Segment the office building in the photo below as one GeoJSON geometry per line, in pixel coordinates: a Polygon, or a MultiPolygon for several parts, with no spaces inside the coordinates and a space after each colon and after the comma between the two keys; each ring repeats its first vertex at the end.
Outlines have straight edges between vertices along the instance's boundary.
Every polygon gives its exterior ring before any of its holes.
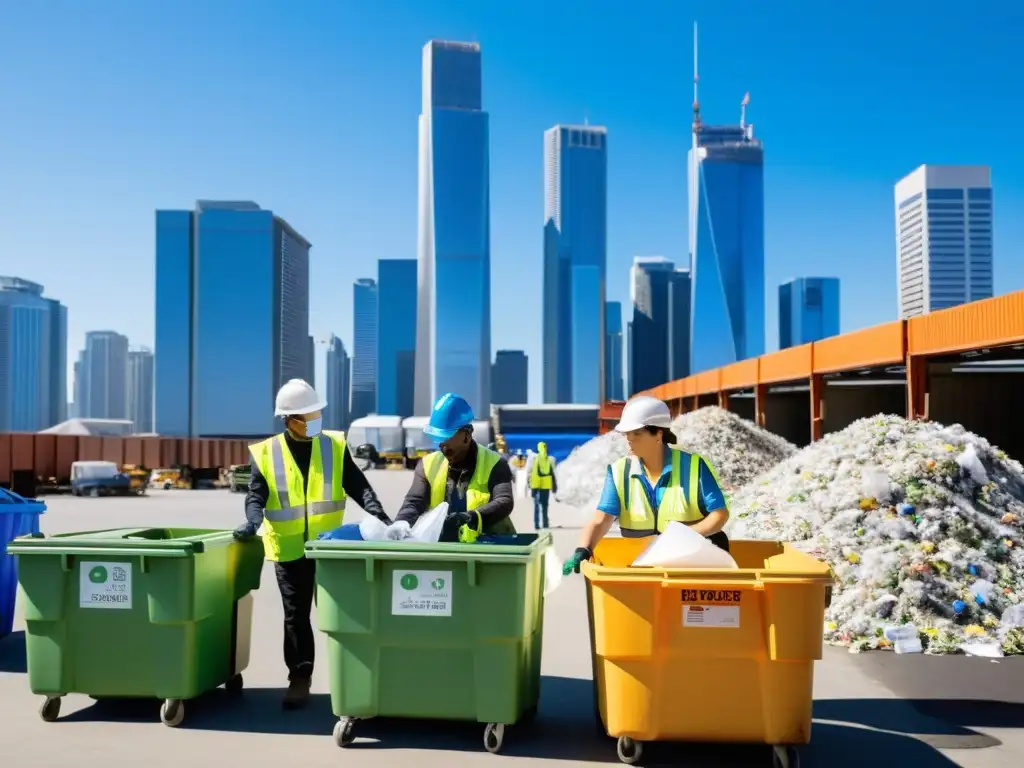
{"type": "Polygon", "coordinates": [[[481,417],[489,412],[491,353],[489,163],[488,114],[482,110],[481,50],[479,44],[433,41],[424,46],[422,72],[422,110],[419,120],[418,316],[415,355],[415,412],[428,414],[436,398],[448,391],[459,391],[481,417]]]}
{"type": "Polygon", "coordinates": [[[629,395],[689,375],[690,313],[690,274],[688,270],[676,268],[673,262],[664,257],[635,257],[631,270],[631,282],[632,320],[629,331],[629,395]]]}
{"type": "Polygon", "coordinates": [[[346,430],[349,424],[350,380],[351,373],[350,360],[342,340],[332,334],[329,341],[326,358],[326,388],[325,395],[327,402],[327,407],[324,413],[324,428],[334,430],[346,430]]]}
{"type": "Polygon", "coordinates": [[[87,332],[85,336],[85,347],[80,356],[82,381],[83,418],[129,420],[129,379],[128,358],[129,342],[127,337],[114,331],[103,330],[87,332]]]}
{"type": "Polygon", "coordinates": [[[908,318],[993,296],[993,205],[990,169],[986,166],[950,166],[922,165],[895,184],[895,202],[897,245],[898,306],[901,317],[908,318]]]}
{"type": "Polygon", "coordinates": [[[154,432],[153,410],[154,392],[154,355],[147,347],[128,351],[128,418],[132,420],[135,433],[142,434],[154,432]]]}
{"type": "Polygon", "coordinates": [[[307,375],[303,378],[316,389],[316,365],[315,361],[316,355],[316,343],[314,338],[311,334],[308,338],[307,365],[307,375]]]}
{"type": "Polygon", "coordinates": [[[791,280],[779,286],[779,348],[783,349],[804,344],[838,335],[840,310],[839,279],[828,277],[805,277],[791,280]]]}
{"type": "Polygon", "coordinates": [[[414,364],[416,340],[417,264],[416,259],[392,259],[378,261],[378,281],[377,378],[376,411],[380,414],[408,417],[413,415],[414,389],[414,364]]]}
{"type": "Polygon", "coordinates": [[[499,405],[528,404],[528,357],[523,351],[515,350],[497,350],[491,372],[491,404],[499,405]]]}
{"type": "Polygon", "coordinates": [[[716,126],[702,124],[699,110],[695,55],[694,115],[688,173],[689,229],[692,282],[690,373],[697,373],[763,354],[765,350],[764,214],[763,169],[764,152],[762,142],[754,137],[754,126],[746,124],[745,115],[748,98],[743,98],[740,124],[716,126]]]}
{"type": "Polygon", "coordinates": [[[167,436],[258,438],[278,432],[282,423],[273,416],[276,391],[287,379],[307,377],[309,322],[309,242],[280,217],[254,203],[198,201],[194,210],[164,210],[156,212],[155,431],[167,436]]]}
{"type": "Polygon", "coordinates": [[[544,204],[543,343],[544,402],[549,403],[603,403],[605,384],[604,318],[607,251],[607,130],[601,126],[557,125],[544,133],[545,200],[544,204]]]}
{"type": "Polygon", "coordinates": [[[361,418],[376,411],[377,382],[378,296],[378,287],[375,279],[363,278],[355,281],[353,291],[354,333],[353,356],[351,367],[351,419],[361,418]]]}
{"type": "Polygon", "coordinates": [[[43,297],[43,285],[15,277],[0,276],[0,432],[15,431],[39,431],[65,420],[67,388],[67,310],[59,301],[43,297]]]}
{"type": "Polygon", "coordinates": [[[624,349],[623,345],[622,308],[620,302],[605,302],[605,400],[624,400],[623,372],[623,359],[624,349]]]}

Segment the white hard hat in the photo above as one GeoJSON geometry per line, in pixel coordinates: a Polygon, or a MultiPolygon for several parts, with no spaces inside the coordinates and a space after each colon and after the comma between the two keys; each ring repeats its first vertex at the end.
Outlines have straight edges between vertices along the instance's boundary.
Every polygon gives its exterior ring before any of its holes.
{"type": "Polygon", "coordinates": [[[641,395],[633,398],[626,403],[621,414],[619,423],[615,427],[616,431],[623,432],[630,432],[648,426],[666,428],[671,428],[671,414],[667,405],[662,401],[653,397],[641,395]]]}
{"type": "Polygon", "coordinates": [[[324,409],[327,404],[317,393],[311,385],[302,379],[291,379],[280,388],[275,398],[275,416],[303,415],[324,409]]]}

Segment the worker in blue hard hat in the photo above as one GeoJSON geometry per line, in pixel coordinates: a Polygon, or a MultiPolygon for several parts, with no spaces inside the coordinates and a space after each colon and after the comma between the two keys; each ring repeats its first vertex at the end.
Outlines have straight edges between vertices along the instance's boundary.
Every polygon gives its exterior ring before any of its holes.
{"type": "Polygon", "coordinates": [[[415,470],[412,483],[396,519],[413,525],[420,516],[444,502],[448,502],[448,515],[441,540],[472,542],[481,534],[515,534],[515,529],[510,519],[514,506],[513,478],[509,464],[497,453],[473,440],[473,410],[465,399],[453,393],[446,393],[435,403],[424,431],[438,445],[438,450],[424,457],[415,470]]]}

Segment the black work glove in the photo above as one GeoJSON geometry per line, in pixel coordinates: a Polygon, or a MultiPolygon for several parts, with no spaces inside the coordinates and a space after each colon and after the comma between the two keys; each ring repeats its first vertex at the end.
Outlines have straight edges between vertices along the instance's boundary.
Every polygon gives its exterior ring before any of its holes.
{"type": "Polygon", "coordinates": [[[234,538],[239,541],[248,541],[255,537],[259,528],[250,522],[246,522],[234,530],[233,533],[234,538]]]}
{"type": "Polygon", "coordinates": [[[440,542],[459,542],[459,530],[464,525],[469,525],[475,529],[476,523],[476,515],[469,512],[456,512],[448,515],[445,520],[443,526],[440,542]]]}
{"type": "Polygon", "coordinates": [[[591,559],[592,553],[590,549],[584,547],[580,547],[575,550],[573,554],[563,565],[562,571],[564,576],[568,576],[574,573],[579,573],[581,564],[586,561],[591,559]]]}

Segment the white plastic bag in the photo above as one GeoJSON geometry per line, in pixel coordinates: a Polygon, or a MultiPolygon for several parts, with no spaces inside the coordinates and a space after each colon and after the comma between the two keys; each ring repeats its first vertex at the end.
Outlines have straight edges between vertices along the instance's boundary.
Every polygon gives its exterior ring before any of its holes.
{"type": "Polygon", "coordinates": [[[549,595],[559,587],[563,579],[562,570],[562,563],[555,550],[554,546],[552,545],[545,550],[543,557],[545,584],[544,593],[545,597],[549,595]]]}
{"type": "Polygon", "coordinates": [[[721,568],[736,569],[738,565],[731,555],[713,544],[703,536],[695,532],[683,523],[671,521],[663,533],[648,546],[633,563],[633,567],[711,568],[721,568]]]}
{"type": "Polygon", "coordinates": [[[411,529],[409,538],[422,543],[432,544],[438,542],[443,531],[444,524],[448,513],[448,502],[443,502],[436,507],[420,516],[411,529]]]}
{"type": "Polygon", "coordinates": [[[378,542],[387,540],[389,526],[377,518],[371,515],[367,515],[359,522],[359,531],[360,535],[364,541],[378,542]]]}
{"type": "Polygon", "coordinates": [[[386,539],[390,541],[401,541],[410,538],[411,534],[411,528],[408,522],[404,521],[397,521],[387,528],[386,539]]]}

